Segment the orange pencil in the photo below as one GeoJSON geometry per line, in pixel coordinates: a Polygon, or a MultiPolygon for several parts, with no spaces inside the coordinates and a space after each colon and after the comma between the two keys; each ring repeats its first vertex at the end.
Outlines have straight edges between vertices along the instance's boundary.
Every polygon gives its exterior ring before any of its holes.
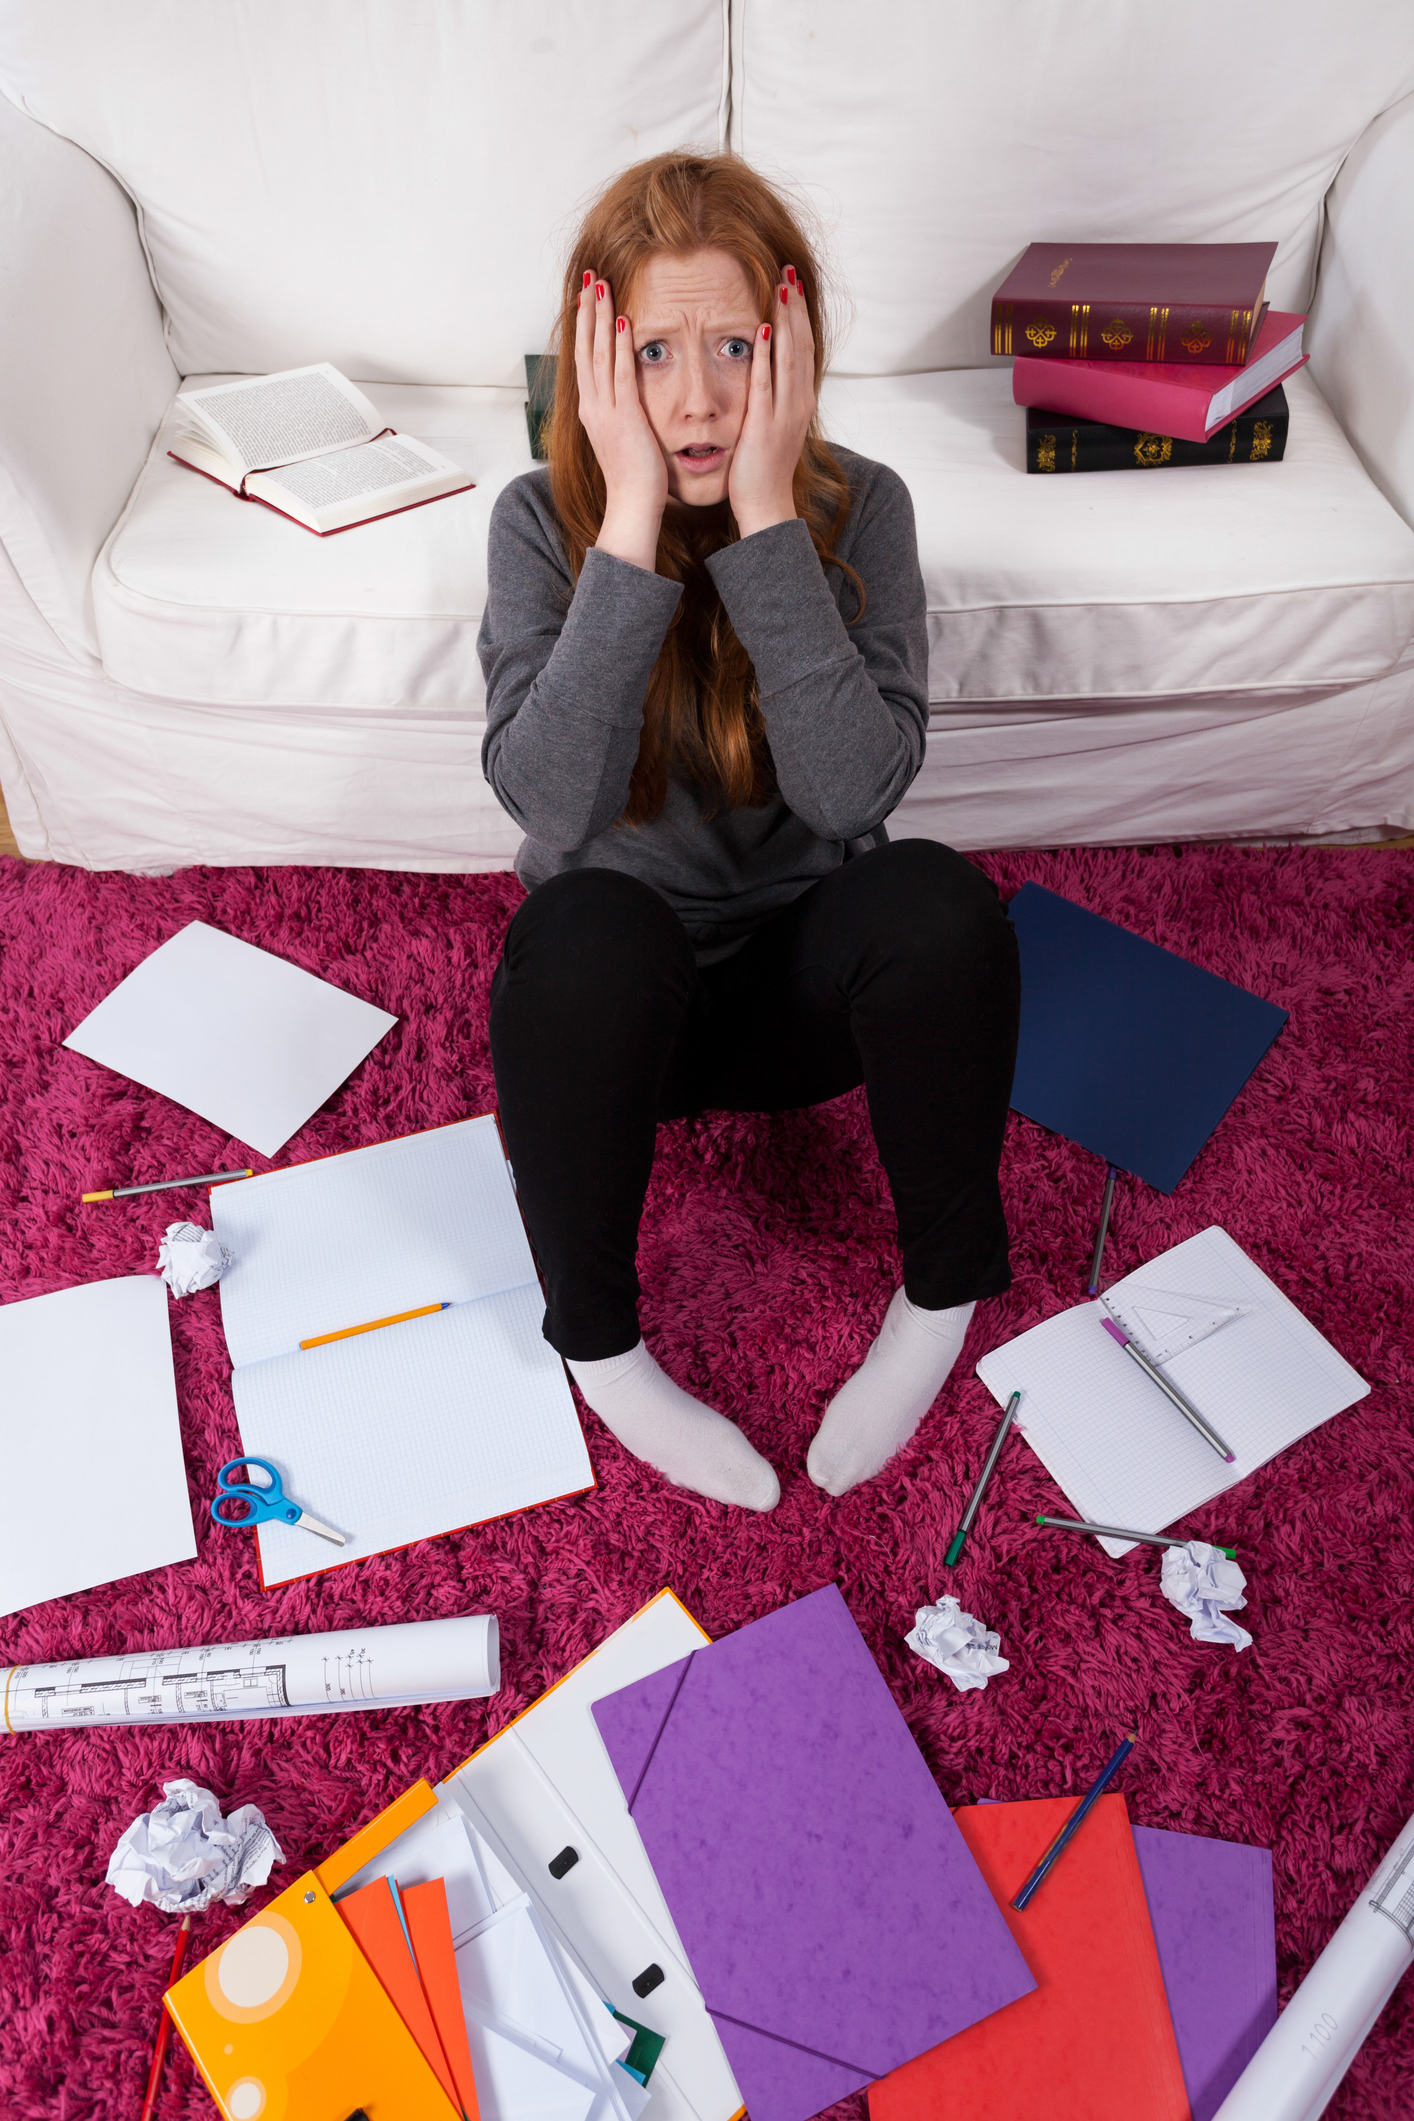
{"type": "Polygon", "coordinates": [[[299,1344],[301,1349],[309,1349],[344,1338],[360,1334],[393,1324],[443,1311],[451,1306],[446,1302],[423,1307],[308,1339],[302,1340],[299,1344]]]}

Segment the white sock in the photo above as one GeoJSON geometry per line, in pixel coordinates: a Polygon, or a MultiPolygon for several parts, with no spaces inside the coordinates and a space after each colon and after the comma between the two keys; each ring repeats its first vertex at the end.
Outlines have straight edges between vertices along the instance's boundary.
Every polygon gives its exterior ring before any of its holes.
{"type": "Polygon", "coordinates": [[[588,1404],[626,1448],[664,1474],[671,1483],[716,1500],[763,1512],[773,1508],[781,1495],[777,1475],[734,1424],[681,1389],[660,1369],[641,1339],[633,1349],[615,1357],[594,1361],[567,1360],[567,1367],[588,1404]]]}
{"type": "Polygon", "coordinates": [[[948,1309],[927,1310],[914,1306],[900,1287],[893,1297],[880,1330],[862,1363],[831,1401],[806,1456],[810,1479],[836,1497],[875,1475],[908,1442],[944,1384],[960,1351],[975,1306],[972,1302],[948,1309]]]}

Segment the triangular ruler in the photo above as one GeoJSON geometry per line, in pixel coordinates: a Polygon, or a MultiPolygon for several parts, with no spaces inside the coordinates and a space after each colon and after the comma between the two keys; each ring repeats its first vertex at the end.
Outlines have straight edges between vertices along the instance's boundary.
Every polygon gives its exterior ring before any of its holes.
{"type": "Polygon", "coordinates": [[[1112,1317],[1151,1360],[1160,1364],[1247,1312],[1251,1306],[1144,1286],[1129,1280],[1099,1298],[1112,1317]]]}

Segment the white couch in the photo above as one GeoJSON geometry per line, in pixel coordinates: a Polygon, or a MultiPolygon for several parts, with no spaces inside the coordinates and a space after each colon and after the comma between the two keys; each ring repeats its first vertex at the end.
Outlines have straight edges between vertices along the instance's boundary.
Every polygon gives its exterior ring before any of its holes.
{"type": "Polygon", "coordinates": [[[730,0],[672,0],[647,10],[564,0],[0,0],[0,783],[23,851],[101,868],[300,861],[454,870],[504,866],[518,838],[479,775],[483,690],[475,654],[488,512],[500,485],[528,466],[521,356],[545,346],[561,249],[583,199],[616,167],[673,144],[727,142],[813,203],[848,295],[823,410],[838,440],[896,465],[914,492],[930,611],[932,719],[927,764],[892,828],[972,847],[1414,830],[1414,7],[1404,0],[730,0]],[[1030,239],[1277,239],[1273,304],[1312,311],[1310,368],[1289,384],[1291,440],[1281,465],[1028,478],[1007,365],[986,353],[989,295],[1030,239]],[[386,417],[467,465],[475,492],[326,542],[231,498],[165,458],[172,399],[182,385],[322,359],[357,379],[386,417]]]}

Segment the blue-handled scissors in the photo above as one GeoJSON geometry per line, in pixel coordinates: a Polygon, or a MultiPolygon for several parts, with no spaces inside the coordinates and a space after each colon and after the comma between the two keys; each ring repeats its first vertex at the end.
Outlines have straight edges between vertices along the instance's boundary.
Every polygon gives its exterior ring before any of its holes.
{"type": "Polygon", "coordinates": [[[223,1465],[218,1476],[218,1492],[210,1507],[211,1516],[217,1523],[233,1529],[242,1529],[273,1521],[301,1527],[340,1546],[346,1543],[343,1535],[318,1521],[285,1495],[279,1474],[273,1464],[258,1458],[239,1458],[223,1465]],[[267,1483],[257,1485],[247,1481],[236,1481],[228,1477],[243,1467],[258,1467],[269,1476],[267,1483]],[[226,1515],[223,1506],[231,1502],[240,1503],[243,1513],[239,1516],[226,1515]]]}

